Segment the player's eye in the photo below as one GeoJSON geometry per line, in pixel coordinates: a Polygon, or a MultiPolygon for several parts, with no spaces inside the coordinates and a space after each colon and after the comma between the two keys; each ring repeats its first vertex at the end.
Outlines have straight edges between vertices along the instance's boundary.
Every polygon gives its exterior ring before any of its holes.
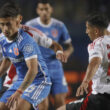
{"type": "Polygon", "coordinates": [[[0,26],[4,26],[4,23],[0,23],[0,26]]]}
{"type": "Polygon", "coordinates": [[[5,24],[7,25],[5,26],[10,26],[10,22],[9,22],[5,24]]]}

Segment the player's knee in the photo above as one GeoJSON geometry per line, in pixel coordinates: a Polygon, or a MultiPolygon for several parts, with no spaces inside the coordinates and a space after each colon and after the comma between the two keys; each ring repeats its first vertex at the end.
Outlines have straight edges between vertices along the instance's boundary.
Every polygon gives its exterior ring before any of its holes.
{"type": "Polygon", "coordinates": [[[46,99],[40,103],[38,107],[39,107],[39,110],[44,110],[45,107],[45,110],[48,110],[49,107],[48,98],[46,99]]]}
{"type": "Polygon", "coordinates": [[[55,104],[56,108],[57,108],[65,104],[65,100],[66,94],[59,94],[55,96],[55,104]]]}
{"type": "Polygon", "coordinates": [[[66,110],[66,106],[64,105],[62,106],[55,110],[66,110]]]}
{"type": "Polygon", "coordinates": [[[8,110],[8,108],[6,108],[5,104],[0,102],[0,110],[8,110]]]}
{"type": "Polygon", "coordinates": [[[18,104],[15,103],[16,106],[14,107],[15,109],[13,110],[30,110],[31,108],[31,104],[25,100],[21,98],[18,103],[18,104]],[[21,105],[22,105],[22,106],[21,107],[21,105]]]}
{"type": "Polygon", "coordinates": [[[31,108],[27,107],[18,106],[13,110],[31,110],[31,108]]]}

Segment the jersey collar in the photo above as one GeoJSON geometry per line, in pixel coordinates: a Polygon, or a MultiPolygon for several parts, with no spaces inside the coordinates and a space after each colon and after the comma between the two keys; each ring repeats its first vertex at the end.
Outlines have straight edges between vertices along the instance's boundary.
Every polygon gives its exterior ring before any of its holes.
{"type": "Polygon", "coordinates": [[[10,43],[14,42],[19,35],[19,31],[18,29],[18,33],[14,40],[7,40],[9,39],[5,37],[7,42],[10,43]]]}
{"type": "Polygon", "coordinates": [[[47,25],[43,24],[40,19],[40,16],[39,18],[38,16],[37,21],[42,27],[50,27],[52,23],[52,18],[49,24],[47,25]]]}

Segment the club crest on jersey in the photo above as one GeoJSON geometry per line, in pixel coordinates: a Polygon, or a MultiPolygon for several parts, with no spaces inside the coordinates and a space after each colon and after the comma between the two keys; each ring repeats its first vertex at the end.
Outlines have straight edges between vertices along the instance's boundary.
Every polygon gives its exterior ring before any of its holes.
{"type": "Polygon", "coordinates": [[[17,57],[19,54],[18,48],[14,48],[14,53],[17,57]]]}
{"type": "Polygon", "coordinates": [[[54,29],[51,31],[52,36],[55,38],[58,36],[58,30],[54,29]]]}

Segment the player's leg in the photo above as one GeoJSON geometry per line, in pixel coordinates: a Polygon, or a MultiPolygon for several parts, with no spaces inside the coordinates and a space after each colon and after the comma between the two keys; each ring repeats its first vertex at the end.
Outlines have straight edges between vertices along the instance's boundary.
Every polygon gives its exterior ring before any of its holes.
{"type": "Polygon", "coordinates": [[[0,110],[11,110],[6,106],[7,100],[15,91],[16,90],[10,90],[12,91],[8,90],[7,90],[0,99],[0,110]]]}
{"type": "Polygon", "coordinates": [[[59,107],[57,110],[66,110],[66,105],[62,105],[64,106],[59,107]]]}
{"type": "Polygon", "coordinates": [[[88,94],[86,98],[84,99],[78,100],[65,105],[57,109],[58,110],[110,110],[110,105],[109,107],[110,103],[110,102],[109,98],[110,100],[110,95],[108,94],[88,94]]]}
{"type": "Polygon", "coordinates": [[[66,94],[68,90],[67,83],[64,76],[63,69],[61,68],[55,70],[54,68],[53,74],[54,76],[52,78],[52,84],[51,93],[54,99],[55,104],[55,108],[57,108],[65,104],[65,100],[66,94]]]}
{"type": "MultiPolygon", "coordinates": [[[[58,110],[80,110],[80,108],[82,104],[84,99],[79,100],[75,101],[74,101],[68,104],[62,106],[57,109],[58,110]]],[[[84,109],[86,110],[86,108],[84,109]]],[[[82,108],[81,110],[83,110],[82,108]]]]}
{"type": "Polygon", "coordinates": [[[56,94],[54,97],[55,104],[55,108],[61,107],[60,106],[65,104],[66,93],[62,93],[60,94],[56,94]]]}
{"type": "Polygon", "coordinates": [[[5,104],[6,103],[0,102],[0,110],[11,110],[8,108],[7,107],[5,104]]]}
{"type": "Polygon", "coordinates": [[[48,96],[45,100],[44,98],[44,102],[43,100],[38,106],[39,110],[44,110],[48,110],[49,105],[48,96]],[[44,109],[44,108],[45,108],[46,109],[44,109]]]}
{"type": "MultiPolygon", "coordinates": [[[[39,83],[37,84],[31,84],[24,92],[22,96],[23,99],[26,100],[31,104],[32,104],[34,109],[36,110],[36,109],[40,103],[45,103],[45,101],[44,101],[47,97],[50,91],[51,84],[44,81],[39,81],[41,82],[35,81],[39,83]]],[[[42,106],[42,110],[45,110],[45,106],[43,104],[42,106]]]]}
{"type": "MultiPolygon", "coordinates": [[[[30,103],[27,101],[21,98],[20,98],[18,102],[17,106],[14,107],[10,110],[31,110],[31,106],[32,107],[30,103]]],[[[15,105],[16,105],[16,104],[15,103],[15,105]]]]}

